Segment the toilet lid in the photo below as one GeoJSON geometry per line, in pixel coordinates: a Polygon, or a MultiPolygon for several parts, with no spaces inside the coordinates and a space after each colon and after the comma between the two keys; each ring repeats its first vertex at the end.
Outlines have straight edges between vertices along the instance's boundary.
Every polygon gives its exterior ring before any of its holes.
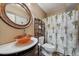
{"type": "Polygon", "coordinates": [[[47,43],[46,42],[43,46],[42,44],[42,48],[48,52],[51,53],[55,51],[55,46],[51,44],[47,43]]]}

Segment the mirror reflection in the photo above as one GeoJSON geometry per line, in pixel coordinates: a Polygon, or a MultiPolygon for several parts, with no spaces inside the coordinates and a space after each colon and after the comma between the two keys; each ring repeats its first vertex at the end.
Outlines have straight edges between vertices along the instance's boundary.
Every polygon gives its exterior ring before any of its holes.
{"type": "Polygon", "coordinates": [[[29,22],[29,18],[28,14],[22,6],[18,4],[7,4],[5,10],[7,17],[14,23],[20,25],[25,25],[29,22]]]}

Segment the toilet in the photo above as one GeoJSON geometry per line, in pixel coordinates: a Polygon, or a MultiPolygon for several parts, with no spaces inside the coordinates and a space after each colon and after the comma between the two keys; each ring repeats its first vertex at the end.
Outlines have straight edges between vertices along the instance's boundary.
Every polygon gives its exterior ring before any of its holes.
{"type": "Polygon", "coordinates": [[[52,54],[55,50],[55,46],[53,46],[53,45],[49,43],[46,43],[42,45],[42,54],[48,56],[52,56],[52,54]]]}

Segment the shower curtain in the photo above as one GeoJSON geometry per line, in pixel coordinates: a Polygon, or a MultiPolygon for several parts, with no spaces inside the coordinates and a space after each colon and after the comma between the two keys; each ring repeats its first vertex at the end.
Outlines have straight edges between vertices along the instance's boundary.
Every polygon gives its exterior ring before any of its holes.
{"type": "Polygon", "coordinates": [[[44,19],[45,21],[45,25],[46,31],[45,35],[46,35],[47,42],[55,46],[56,47],[56,51],[57,51],[64,54],[64,55],[68,55],[73,56],[71,55],[76,55],[77,46],[78,34],[78,21],[79,23],[78,18],[78,14],[79,12],[75,10],[71,11],[62,13],[52,16],[48,17],[44,19]]]}

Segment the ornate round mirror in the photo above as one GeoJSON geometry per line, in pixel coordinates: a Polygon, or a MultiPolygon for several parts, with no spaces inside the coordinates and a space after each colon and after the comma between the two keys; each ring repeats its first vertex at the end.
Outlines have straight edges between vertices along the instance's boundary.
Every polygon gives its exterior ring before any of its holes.
{"type": "Polygon", "coordinates": [[[31,13],[29,9],[26,5],[27,4],[21,3],[22,4],[17,3],[19,4],[12,3],[10,4],[1,4],[1,16],[3,20],[4,21],[9,25],[16,28],[22,29],[27,27],[27,25],[28,27],[31,22],[32,18],[32,17],[31,13]]]}

